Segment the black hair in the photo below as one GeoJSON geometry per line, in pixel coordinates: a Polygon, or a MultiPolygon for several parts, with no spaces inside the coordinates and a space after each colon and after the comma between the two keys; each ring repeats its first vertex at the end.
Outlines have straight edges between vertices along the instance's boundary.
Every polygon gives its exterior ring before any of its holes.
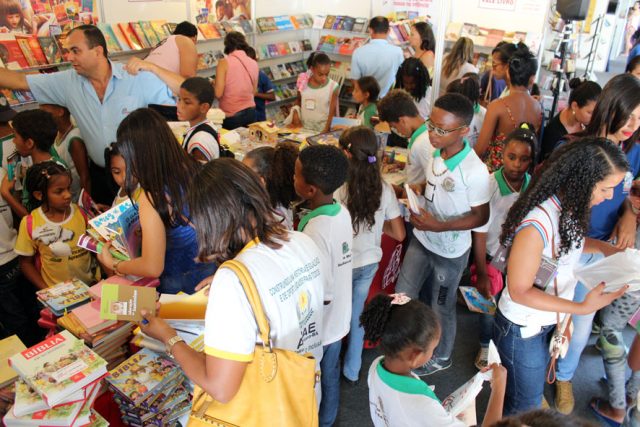
{"type": "Polygon", "coordinates": [[[389,30],[389,20],[385,17],[381,16],[377,16],[372,18],[369,22],[368,28],[372,30],[374,34],[386,34],[389,30]]]}
{"type": "Polygon", "coordinates": [[[180,87],[196,97],[199,103],[206,103],[212,106],[215,96],[214,89],[208,79],[200,77],[192,77],[184,80],[180,87]]]}
{"type": "Polygon", "coordinates": [[[62,165],[54,161],[46,161],[34,165],[28,168],[25,179],[25,186],[28,193],[28,205],[26,208],[30,211],[38,208],[43,205],[48,207],[48,189],[50,180],[53,176],[66,174],[71,180],[71,175],[68,169],[62,165]],[[41,193],[41,200],[37,199],[33,193],[37,191],[41,193]]]}
{"type": "Polygon", "coordinates": [[[108,52],[106,40],[104,35],[98,27],[93,25],[84,24],[70,30],[66,37],[69,37],[73,32],[80,31],[84,34],[87,45],[90,49],[97,47],[102,47],[104,57],[108,59],[108,52]]]}
{"type": "Polygon", "coordinates": [[[508,245],[513,238],[516,229],[527,215],[536,207],[554,195],[559,198],[562,206],[559,219],[559,228],[558,233],[560,238],[558,256],[568,253],[571,248],[580,247],[589,228],[592,192],[596,185],[612,173],[629,171],[629,164],[623,151],[615,144],[605,138],[588,137],[564,145],[554,152],[553,156],[547,160],[539,176],[518,199],[511,208],[502,227],[501,242],[508,245]]]}
{"type": "Polygon", "coordinates": [[[104,153],[105,169],[108,173],[110,173],[112,157],[120,155],[121,156],[123,155],[120,153],[119,144],[116,142],[112,142],[104,149],[104,153]]]}
{"type": "Polygon", "coordinates": [[[379,342],[382,353],[387,357],[394,357],[410,346],[424,351],[440,334],[440,325],[436,315],[432,309],[419,300],[414,299],[402,305],[392,305],[393,297],[382,293],[375,296],[365,307],[360,317],[360,324],[364,329],[364,339],[375,343],[379,342]]]}
{"type": "Polygon", "coordinates": [[[326,53],[322,52],[316,52],[312,59],[310,57],[310,63],[309,67],[315,67],[317,66],[331,64],[331,61],[329,57],[326,53]]]}
{"type": "Polygon", "coordinates": [[[139,108],[123,119],[117,130],[117,139],[121,155],[125,160],[127,172],[124,186],[128,196],[131,197],[137,182],[147,194],[152,205],[167,228],[187,224],[187,220],[184,216],[189,212],[186,193],[192,186],[194,176],[198,167],[197,162],[183,150],[163,117],[158,113],[148,108],[139,108]],[[153,140],[150,144],[150,135],[153,135],[153,140]]]}
{"type": "Polygon", "coordinates": [[[519,53],[525,53],[529,52],[529,48],[523,43],[516,43],[500,42],[492,51],[492,55],[497,53],[499,58],[502,63],[508,64],[514,54],[519,53]]]}
{"type": "Polygon", "coordinates": [[[566,415],[551,409],[536,409],[527,412],[504,418],[491,425],[491,427],[521,427],[525,426],[532,427],[597,427],[597,425],[591,422],[570,414],[566,415]]]}
{"type": "Polygon", "coordinates": [[[435,38],[432,27],[429,23],[420,21],[413,24],[412,28],[413,27],[418,33],[420,35],[421,41],[420,49],[424,51],[435,51],[436,43],[435,38]]]}
{"type": "Polygon", "coordinates": [[[626,74],[627,73],[631,73],[639,64],[640,66],[640,55],[633,57],[628,63],[625,69],[626,74]]]}
{"type": "Polygon", "coordinates": [[[188,200],[191,211],[192,222],[196,231],[199,248],[199,261],[212,261],[220,263],[233,258],[242,250],[247,243],[255,238],[272,249],[281,248],[281,242],[288,240],[286,230],[276,218],[266,190],[259,180],[258,175],[248,167],[237,160],[229,158],[220,158],[207,163],[197,174],[193,182],[199,183],[190,188],[188,200]]]}
{"type": "Polygon", "coordinates": [[[257,61],[257,55],[255,49],[251,46],[249,46],[245,51],[248,57],[249,57],[252,59],[257,61]]]}
{"type": "Polygon", "coordinates": [[[537,71],[537,61],[534,55],[528,51],[519,51],[515,52],[509,61],[509,75],[510,83],[514,86],[521,86],[528,87],[531,77],[535,75],[537,71]]]}
{"type": "Polygon", "coordinates": [[[419,58],[410,57],[410,58],[405,59],[399,68],[396,74],[396,88],[404,88],[403,80],[403,76],[412,77],[415,82],[415,86],[414,90],[410,92],[411,96],[417,101],[418,101],[425,97],[428,89],[431,84],[431,79],[427,69],[419,58]]]}
{"type": "Polygon", "coordinates": [[[393,89],[386,96],[379,101],[377,107],[379,114],[380,120],[388,122],[398,122],[401,117],[419,117],[419,113],[416,105],[413,99],[409,93],[401,89],[393,89]]]}
{"type": "Polygon", "coordinates": [[[12,126],[16,133],[25,140],[30,139],[34,142],[35,147],[39,150],[45,152],[49,152],[55,141],[58,132],[56,123],[52,115],[44,110],[36,109],[18,112],[12,120],[12,126]]]}
{"type": "Polygon", "coordinates": [[[315,186],[325,195],[333,194],[346,180],[348,168],[348,161],[346,155],[338,148],[334,146],[324,145],[317,145],[308,147],[301,151],[298,158],[302,167],[302,174],[307,184],[315,186]]]}
{"type": "Polygon", "coordinates": [[[380,91],[380,87],[375,77],[371,76],[363,76],[356,81],[360,89],[363,93],[367,93],[369,94],[368,98],[368,102],[373,103],[377,101],[380,91]]]}
{"type": "Polygon", "coordinates": [[[246,52],[249,47],[250,47],[244,35],[237,31],[231,31],[226,34],[224,41],[224,54],[227,55],[237,50],[242,50],[246,52]]]}
{"type": "Polygon", "coordinates": [[[317,51],[312,51],[306,61],[307,70],[308,69],[310,69],[313,63],[313,58],[316,57],[314,56],[320,52],[317,51]]]}
{"type": "Polygon", "coordinates": [[[446,92],[449,93],[458,93],[468,98],[474,106],[478,104],[480,96],[480,81],[478,75],[475,73],[466,73],[462,78],[454,80],[447,85],[446,92]]]}
{"type": "Polygon", "coordinates": [[[500,48],[504,45],[509,43],[505,41],[501,41],[496,44],[496,46],[492,49],[491,53],[492,55],[499,52],[500,48]]]}
{"type": "Polygon", "coordinates": [[[375,213],[380,207],[383,188],[381,172],[377,157],[378,144],[375,132],[370,128],[363,126],[358,126],[346,129],[339,138],[339,145],[350,154],[348,175],[346,189],[346,206],[351,215],[353,230],[357,235],[363,228],[370,231],[375,223],[375,213]]]}
{"type": "Polygon", "coordinates": [[[184,21],[177,24],[173,32],[174,35],[183,35],[190,38],[197,37],[198,34],[196,26],[190,22],[184,21]]]}
{"type": "Polygon", "coordinates": [[[531,86],[530,93],[531,96],[540,96],[541,94],[540,88],[538,84],[534,82],[531,86]]]}
{"type": "Polygon", "coordinates": [[[297,145],[287,142],[282,142],[277,144],[275,148],[270,146],[259,147],[247,153],[245,158],[252,160],[254,164],[254,170],[258,175],[264,179],[271,203],[274,208],[281,206],[287,209],[297,198],[293,182],[293,177],[295,173],[295,162],[298,157],[299,151],[297,145]]]}
{"type": "Polygon", "coordinates": [[[469,125],[473,119],[474,109],[473,105],[469,99],[462,95],[457,93],[446,93],[437,99],[434,104],[434,108],[439,108],[456,116],[463,125],[469,125]]]}
{"type": "Polygon", "coordinates": [[[537,135],[534,130],[536,128],[530,123],[523,122],[514,130],[507,135],[505,139],[504,145],[504,149],[506,149],[507,145],[513,141],[517,141],[526,144],[530,147],[531,153],[531,157],[532,161],[529,169],[532,171],[534,166],[534,161],[536,158],[536,148],[538,141],[537,135]]]}
{"type": "Polygon", "coordinates": [[[577,78],[575,78],[570,81],[569,85],[572,90],[571,90],[568,102],[569,107],[574,102],[576,102],[579,108],[583,108],[590,102],[596,102],[602,90],[601,86],[597,83],[592,81],[583,81],[577,78]]]}

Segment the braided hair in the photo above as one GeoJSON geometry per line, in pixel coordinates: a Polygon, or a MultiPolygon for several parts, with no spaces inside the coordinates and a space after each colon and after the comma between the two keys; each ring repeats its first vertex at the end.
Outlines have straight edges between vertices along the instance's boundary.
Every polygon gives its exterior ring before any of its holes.
{"type": "Polygon", "coordinates": [[[403,76],[412,77],[415,82],[415,87],[410,93],[413,98],[418,101],[425,97],[428,89],[431,85],[431,79],[427,70],[423,63],[419,59],[411,57],[406,59],[399,68],[396,75],[396,88],[404,88],[403,80],[403,76]]]}

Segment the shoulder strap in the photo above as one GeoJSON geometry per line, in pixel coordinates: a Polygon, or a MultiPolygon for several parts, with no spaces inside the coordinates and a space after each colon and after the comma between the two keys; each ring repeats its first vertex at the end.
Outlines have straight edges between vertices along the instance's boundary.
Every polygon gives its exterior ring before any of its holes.
{"type": "Polygon", "coordinates": [[[219,145],[218,135],[214,128],[207,123],[202,123],[195,127],[188,137],[183,140],[183,148],[186,149],[188,148],[188,144],[192,137],[196,134],[200,132],[204,132],[212,135],[218,144],[219,145]]]}

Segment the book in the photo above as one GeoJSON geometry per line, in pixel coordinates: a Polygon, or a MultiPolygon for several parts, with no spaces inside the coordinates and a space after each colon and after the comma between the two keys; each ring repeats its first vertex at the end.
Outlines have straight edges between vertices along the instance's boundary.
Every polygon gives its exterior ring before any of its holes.
{"type": "Polygon", "coordinates": [[[220,38],[220,35],[214,26],[210,23],[204,23],[202,24],[198,24],[198,28],[205,39],[215,39],[220,38]]]}
{"type": "Polygon", "coordinates": [[[459,286],[460,291],[470,311],[475,312],[487,314],[494,315],[496,310],[496,304],[494,299],[492,297],[490,300],[485,298],[475,287],[469,286],[459,286]]]}
{"type": "Polygon", "coordinates": [[[619,252],[605,258],[602,258],[592,263],[577,267],[574,272],[576,278],[584,284],[590,290],[597,286],[602,282],[606,283],[604,292],[613,292],[618,290],[625,285],[629,285],[627,292],[633,292],[640,289],[640,275],[637,273],[640,269],[640,251],[636,249],[628,248],[621,252],[619,252]]]}
{"type": "Polygon", "coordinates": [[[161,294],[159,301],[161,305],[157,316],[166,319],[204,319],[208,298],[205,294],[205,290],[201,290],[191,295],[183,294],[175,295],[161,294]]]}
{"type": "Polygon", "coordinates": [[[123,285],[115,285],[106,283],[102,285],[100,305],[100,318],[108,320],[142,321],[143,318],[140,312],[144,309],[153,314],[155,313],[156,303],[156,293],[155,289],[146,287],[123,285]]]}
{"type": "Polygon", "coordinates": [[[119,46],[120,46],[122,51],[130,51],[133,49],[132,48],[129,43],[122,30],[118,24],[112,24],[111,29],[119,46]]]}
{"type": "Polygon", "coordinates": [[[154,47],[158,45],[162,39],[154,30],[150,22],[148,21],[140,21],[138,22],[144,34],[150,45],[150,47],[154,47]]]}
{"type": "Polygon", "coordinates": [[[84,405],[84,401],[57,406],[48,410],[44,410],[18,417],[12,411],[8,411],[4,418],[4,422],[7,427],[20,426],[33,426],[37,427],[42,426],[71,426],[84,405]]]}
{"type": "Polygon", "coordinates": [[[100,303],[96,301],[82,305],[72,310],[72,312],[88,333],[92,335],[95,334],[116,324],[117,320],[114,319],[106,320],[100,318],[100,303]]]}
{"type": "Polygon", "coordinates": [[[458,22],[450,22],[447,26],[445,36],[445,40],[452,41],[456,41],[460,36],[463,24],[458,22]]]}
{"type": "MultiPolygon", "coordinates": [[[[96,217],[89,220],[89,224],[105,241],[112,242],[114,248],[118,251],[129,256],[127,244],[127,236],[123,234],[124,232],[122,225],[119,221],[120,217],[126,213],[129,209],[138,210],[131,202],[131,200],[128,200],[113,207],[104,213],[96,217]]],[[[133,213],[126,214],[123,220],[130,226],[133,213]]]]}
{"type": "Polygon", "coordinates": [[[78,279],[73,279],[69,281],[60,283],[48,288],[37,291],[36,296],[46,307],[50,308],[55,315],[63,315],[64,311],[78,306],[89,300],[89,288],[85,283],[78,279]]]}
{"type": "Polygon", "coordinates": [[[0,58],[7,69],[14,70],[29,68],[29,63],[25,57],[21,48],[14,35],[8,34],[0,34],[0,58]]]}
{"type": "Polygon", "coordinates": [[[31,51],[28,41],[22,37],[16,37],[16,40],[27,62],[29,67],[36,67],[40,65],[35,58],[35,57],[31,51]]]}
{"type": "Polygon", "coordinates": [[[21,39],[24,38],[28,42],[29,49],[35,60],[38,66],[43,65],[47,65],[48,63],[47,59],[41,47],[37,37],[33,36],[18,36],[17,39],[21,39]]]}
{"type": "Polygon", "coordinates": [[[355,18],[353,17],[345,16],[343,20],[343,28],[341,28],[345,31],[353,31],[353,30],[355,23],[355,18]]]}
{"type": "Polygon", "coordinates": [[[241,19],[237,22],[242,26],[243,32],[247,35],[252,34],[254,31],[250,20],[246,19],[241,19]]]}
{"type": "Polygon", "coordinates": [[[126,39],[127,43],[132,50],[139,50],[143,48],[143,46],[141,42],[131,27],[128,23],[118,23],[117,25],[125,39],[126,39]]]}
{"type": "Polygon", "coordinates": [[[107,23],[99,23],[98,27],[102,32],[105,38],[106,43],[108,52],[112,53],[115,52],[120,52],[123,50],[112,28],[111,24],[107,23]]]}
{"type": "Polygon", "coordinates": [[[166,38],[171,35],[172,35],[172,32],[167,32],[166,21],[167,20],[153,20],[149,22],[151,26],[154,31],[161,40],[166,38]]]}
{"type": "Polygon", "coordinates": [[[38,37],[38,41],[48,63],[51,64],[57,64],[63,62],[61,51],[54,37],[48,36],[44,37],[38,37]]]}
{"type": "MultiPolygon", "coordinates": [[[[15,400],[12,412],[17,417],[22,417],[26,415],[47,411],[51,408],[37,392],[22,379],[18,379],[15,384],[15,400]]],[[[65,401],[60,403],[60,405],[64,405],[82,402],[85,400],[85,390],[81,389],[66,398],[65,401]]]]}
{"type": "Polygon", "coordinates": [[[61,332],[9,358],[10,364],[20,375],[46,402],[51,407],[63,401],[69,396],[106,374],[106,362],[91,350],[80,340],[67,331],[61,332]]]}
{"type": "Polygon", "coordinates": [[[351,31],[361,33],[366,31],[368,21],[367,18],[355,18],[354,23],[353,30],[351,31]]]}
{"type": "Polygon", "coordinates": [[[30,0],[31,7],[35,15],[36,14],[50,13],[52,12],[52,8],[50,3],[49,0],[30,0]]]}
{"type": "Polygon", "coordinates": [[[0,340],[0,389],[15,381],[18,377],[17,372],[10,367],[8,362],[8,358],[26,349],[25,346],[17,335],[12,335],[8,337],[0,340]]]}
{"type": "Polygon", "coordinates": [[[294,30],[294,27],[290,17],[286,15],[279,15],[281,16],[276,16],[273,18],[278,31],[294,30]]]}
{"type": "Polygon", "coordinates": [[[332,29],[333,27],[333,25],[336,19],[336,16],[334,15],[327,15],[325,20],[324,22],[323,29],[332,29]]]}
{"type": "Polygon", "coordinates": [[[153,47],[153,46],[146,36],[140,23],[138,22],[129,22],[129,27],[130,27],[132,31],[136,36],[143,48],[149,48],[153,47]]]}

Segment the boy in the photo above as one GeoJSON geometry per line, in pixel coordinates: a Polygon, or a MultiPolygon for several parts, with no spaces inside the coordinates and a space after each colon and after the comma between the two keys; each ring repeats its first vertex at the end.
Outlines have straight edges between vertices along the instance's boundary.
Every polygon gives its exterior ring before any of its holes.
{"type": "Polygon", "coordinates": [[[340,371],[339,360],[342,339],[348,334],[350,326],[352,290],[352,268],[351,264],[352,230],[351,218],[348,210],[333,199],[333,194],[347,179],[348,161],[344,153],[335,146],[319,145],[303,149],[295,163],[294,185],[297,195],[307,201],[311,211],[302,218],[298,226],[298,231],[302,231],[313,239],[326,259],[330,270],[326,272],[324,295],[323,334],[323,357],[321,363],[321,379],[322,397],[319,415],[320,426],[332,426],[336,419],[339,402],[340,371]]]}
{"type": "Polygon", "coordinates": [[[214,91],[211,84],[207,79],[199,77],[193,77],[185,80],[181,85],[177,104],[177,115],[179,120],[189,122],[190,127],[184,137],[183,146],[190,155],[195,159],[203,163],[207,162],[220,157],[220,147],[218,141],[218,135],[212,124],[207,118],[207,113],[211,107],[214,99],[214,91]]]}
{"type": "MultiPolygon", "coordinates": [[[[254,99],[256,107],[256,122],[266,121],[266,101],[274,101],[276,98],[273,84],[265,72],[259,69],[257,91],[254,95],[254,99]]],[[[255,49],[250,46],[247,50],[247,55],[254,60],[257,60],[255,49]]]]}
{"type": "Polygon", "coordinates": [[[456,291],[464,269],[467,265],[471,244],[471,229],[484,225],[488,221],[490,193],[489,174],[486,167],[471,148],[465,138],[474,113],[472,104],[465,96],[453,93],[444,95],[435,102],[430,118],[426,123],[431,143],[434,149],[426,168],[426,181],[419,186],[426,199],[426,209],[421,209],[419,214],[411,213],[410,221],[414,227],[414,236],[409,245],[400,272],[396,288],[398,292],[404,292],[413,299],[422,294],[424,301],[429,303],[440,319],[442,329],[440,342],[433,354],[432,359],[413,372],[420,376],[429,375],[451,366],[451,358],[456,332],[456,291]]]}

